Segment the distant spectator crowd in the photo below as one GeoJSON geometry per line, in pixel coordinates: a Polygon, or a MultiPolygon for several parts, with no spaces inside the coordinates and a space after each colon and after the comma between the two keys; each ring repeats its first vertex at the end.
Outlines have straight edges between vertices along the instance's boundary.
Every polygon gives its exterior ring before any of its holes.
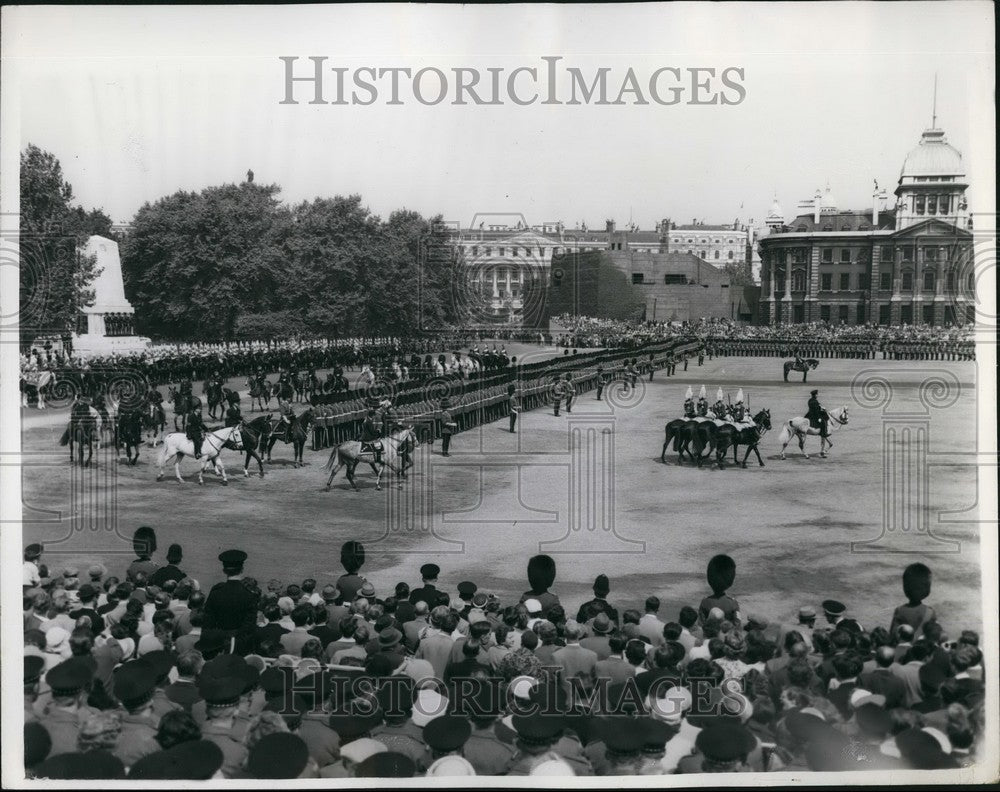
{"type": "Polygon", "coordinates": [[[559,598],[555,560],[544,554],[527,559],[527,588],[521,595],[487,590],[430,562],[412,570],[410,580],[391,580],[367,566],[364,546],[346,541],[339,556],[344,572],[337,580],[300,579],[236,548],[220,553],[221,575],[213,586],[189,577],[183,547],[172,543],[162,556],[153,529],[141,526],[134,534],[135,558],[110,570],[101,564],[46,563],[45,547],[34,543],[24,550],[24,767],[29,778],[136,780],[499,776],[613,776],[747,772],[935,769],[971,767],[983,747],[986,666],[977,631],[962,629],[925,601],[931,596],[931,569],[916,562],[902,570],[902,602],[888,624],[872,624],[861,603],[799,601],[789,613],[764,613],[735,599],[736,561],[726,554],[708,561],[706,596],[698,602],[668,602],[617,588],[613,576],[597,574],[589,600],[572,603],[559,598]]]}

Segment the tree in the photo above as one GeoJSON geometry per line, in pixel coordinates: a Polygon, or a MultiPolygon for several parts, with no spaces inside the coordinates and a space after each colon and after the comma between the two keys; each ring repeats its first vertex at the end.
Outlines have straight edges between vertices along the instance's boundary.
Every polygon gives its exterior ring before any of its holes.
{"type": "Polygon", "coordinates": [[[723,270],[729,278],[730,286],[747,286],[754,285],[751,267],[749,262],[727,262],[724,267],[723,270]]]}
{"type": "Polygon", "coordinates": [[[72,328],[80,311],[93,297],[91,286],[96,275],[94,257],[80,254],[80,248],[92,234],[109,235],[111,227],[111,219],[101,210],[87,210],[73,204],[72,186],[64,179],[59,160],[52,154],[30,143],[20,156],[20,329],[22,339],[27,340],[39,332],[66,332],[72,328]]]}

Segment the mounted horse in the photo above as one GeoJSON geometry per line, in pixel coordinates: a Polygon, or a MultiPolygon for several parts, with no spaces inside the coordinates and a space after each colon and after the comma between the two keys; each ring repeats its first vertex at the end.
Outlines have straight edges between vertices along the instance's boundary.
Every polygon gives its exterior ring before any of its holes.
{"type": "Polygon", "coordinates": [[[102,425],[102,418],[100,414],[95,408],[83,401],[78,401],[71,408],[69,425],[60,439],[60,445],[64,446],[69,445],[71,466],[74,462],[74,443],[78,449],[77,453],[81,467],[89,467],[93,453],[93,445],[96,441],[99,450],[102,425]],[[83,453],[84,445],[87,449],[87,456],[85,462],[83,453]]]}
{"type": "Polygon", "coordinates": [[[20,386],[22,397],[22,407],[28,408],[30,404],[29,399],[30,394],[35,393],[37,409],[46,409],[45,399],[50,387],[54,384],[55,378],[51,371],[41,370],[35,371],[21,372],[20,386]]]}
{"type": "Polygon", "coordinates": [[[298,467],[304,464],[303,457],[304,449],[308,436],[308,431],[314,417],[313,409],[311,407],[295,418],[294,422],[290,425],[280,421],[272,425],[266,448],[267,456],[267,462],[271,462],[271,452],[276,442],[280,440],[286,444],[293,443],[293,458],[294,466],[298,467]]]}
{"type": "Polygon", "coordinates": [[[124,447],[127,464],[135,465],[139,456],[139,450],[142,444],[143,416],[138,410],[130,409],[122,409],[118,415],[115,427],[115,445],[116,451],[124,447]],[[134,448],[134,458],[131,452],[134,448]]]}
{"type": "Polygon", "coordinates": [[[268,380],[250,378],[247,382],[251,399],[251,411],[255,408],[255,404],[262,410],[269,409],[273,391],[273,384],[268,380]]]}
{"type": "Polygon", "coordinates": [[[788,382],[789,371],[801,371],[803,374],[802,382],[806,382],[807,374],[809,370],[815,370],[819,364],[819,360],[814,358],[810,358],[803,360],[794,360],[784,361],[783,368],[784,381],[788,382]]]}
{"type": "Polygon", "coordinates": [[[661,453],[660,461],[666,463],[666,454],[671,441],[673,441],[673,451],[681,452],[681,442],[685,427],[690,423],[695,423],[691,419],[681,418],[668,422],[665,427],[665,438],[661,453]]]}
{"type": "Polygon", "coordinates": [[[221,383],[217,380],[210,380],[205,382],[204,393],[205,393],[209,417],[214,420],[217,419],[216,413],[216,409],[224,406],[224,389],[221,383]]]}
{"type": "Polygon", "coordinates": [[[200,398],[190,393],[183,392],[177,389],[172,386],[168,386],[168,394],[167,401],[173,403],[174,416],[173,420],[175,431],[186,431],[187,416],[190,412],[196,410],[200,411],[202,406],[200,398]],[[180,427],[178,427],[178,418],[180,418],[180,427]]]}
{"type": "Polygon", "coordinates": [[[746,461],[751,451],[755,452],[760,466],[765,466],[758,449],[758,445],[763,435],[771,429],[770,412],[766,409],[758,412],[753,418],[753,426],[740,426],[733,424],[728,424],[717,428],[712,440],[719,469],[723,469],[726,452],[731,445],[733,449],[734,464],[738,464],[738,446],[746,445],[747,449],[742,462],[742,467],[746,469],[746,461]]]}
{"type": "MultiPolygon", "coordinates": [[[[793,437],[797,438],[799,447],[807,460],[810,456],[804,452],[804,443],[807,435],[820,435],[821,443],[820,457],[826,457],[825,447],[833,448],[829,436],[822,437],[820,428],[811,426],[809,419],[805,417],[791,419],[784,424],[778,440],[782,443],[781,452],[781,460],[785,459],[785,449],[793,437]]],[[[844,406],[833,412],[824,411],[832,428],[848,425],[848,408],[844,406]]]]}
{"type": "MultiPolygon", "coordinates": [[[[230,442],[240,451],[242,447],[239,426],[233,426],[207,433],[202,444],[202,457],[198,474],[198,483],[203,484],[203,472],[209,465],[213,466],[217,474],[221,476],[225,486],[229,482],[220,456],[222,450],[230,442]]],[[[180,461],[185,455],[195,458],[194,443],[182,432],[169,433],[165,438],[158,462],[159,470],[156,481],[162,480],[165,464],[172,459],[175,467],[175,476],[179,482],[185,483],[180,474],[180,461]]]]}
{"type": "MultiPolygon", "coordinates": [[[[271,423],[272,415],[268,414],[257,418],[250,422],[242,421],[238,426],[242,448],[245,452],[244,471],[245,477],[249,477],[249,464],[251,459],[255,459],[258,465],[260,478],[264,478],[264,471],[263,460],[261,456],[264,452],[271,432],[271,423]]],[[[231,442],[225,447],[238,450],[235,442],[231,442]]]]}
{"type": "Polygon", "coordinates": [[[354,490],[359,491],[354,476],[356,467],[360,464],[368,464],[376,475],[376,490],[381,490],[381,478],[386,466],[402,478],[406,477],[406,469],[411,466],[410,456],[418,444],[416,435],[412,428],[408,426],[384,438],[380,462],[375,461],[374,451],[362,451],[362,441],[348,441],[332,449],[328,462],[323,467],[331,472],[326,485],[326,491],[330,490],[333,479],[342,466],[346,468],[346,476],[354,490]]]}
{"type": "Polygon", "coordinates": [[[146,442],[148,447],[155,447],[159,436],[165,433],[165,424],[166,426],[165,414],[162,405],[154,401],[148,401],[143,408],[142,417],[142,426],[147,437],[146,442]]]}

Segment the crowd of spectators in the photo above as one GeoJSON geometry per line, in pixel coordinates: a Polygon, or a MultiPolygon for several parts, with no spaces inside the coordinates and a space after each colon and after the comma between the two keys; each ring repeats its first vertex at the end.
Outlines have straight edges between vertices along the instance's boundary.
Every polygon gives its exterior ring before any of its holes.
{"type": "Polygon", "coordinates": [[[399,582],[366,567],[364,546],[351,540],[340,549],[344,575],[328,581],[296,578],[236,549],[221,553],[221,582],[206,586],[188,576],[182,547],[173,543],[161,557],[153,529],[141,526],[134,535],[135,559],[110,572],[103,565],[46,567],[42,545],[27,546],[23,559],[25,769],[30,778],[229,779],[507,775],[608,776],[743,772],[936,769],[969,767],[978,760],[984,722],[984,660],[976,631],[960,630],[929,604],[932,571],[918,562],[902,571],[903,602],[886,625],[873,625],[860,604],[799,601],[797,612],[764,614],[734,598],[736,562],[727,555],[708,561],[706,596],[699,602],[663,602],[655,595],[617,589],[613,578],[599,574],[588,602],[561,601],[552,557],[531,557],[524,594],[487,591],[428,562],[399,582]]]}

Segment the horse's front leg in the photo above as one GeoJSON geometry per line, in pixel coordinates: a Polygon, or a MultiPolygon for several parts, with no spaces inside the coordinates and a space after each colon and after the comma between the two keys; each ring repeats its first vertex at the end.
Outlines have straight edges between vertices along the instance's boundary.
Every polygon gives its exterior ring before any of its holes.
{"type": "Polygon", "coordinates": [[[810,459],[809,455],[804,451],[805,435],[799,435],[799,444],[800,450],[803,454],[805,459],[810,459]]]}

